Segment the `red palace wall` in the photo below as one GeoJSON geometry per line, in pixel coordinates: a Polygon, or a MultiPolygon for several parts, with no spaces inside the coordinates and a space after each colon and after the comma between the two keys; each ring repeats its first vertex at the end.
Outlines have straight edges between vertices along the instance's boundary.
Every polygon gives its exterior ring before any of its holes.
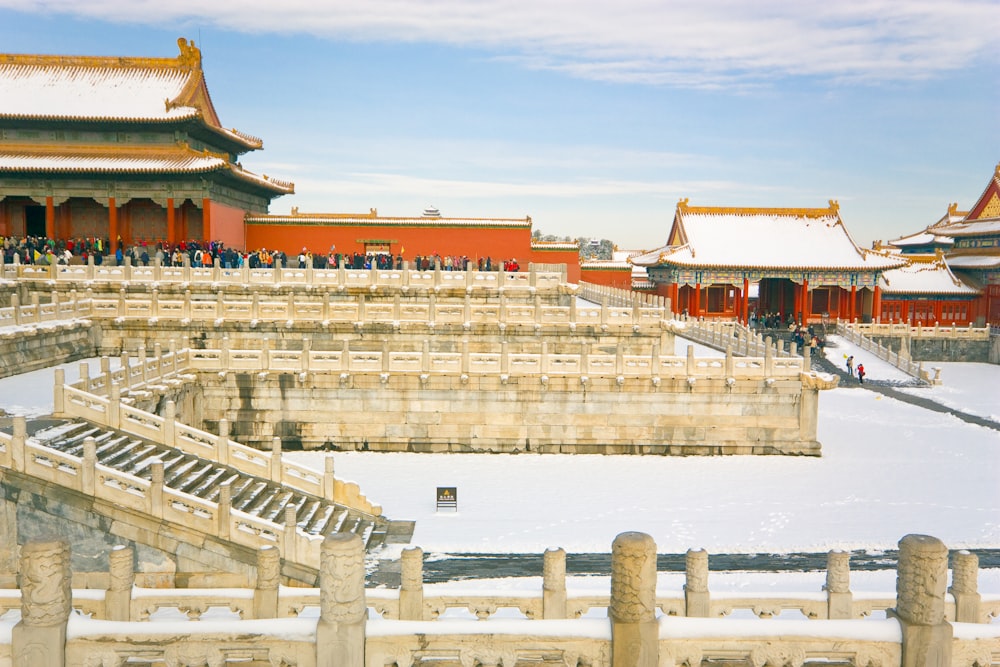
{"type": "Polygon", "coordinates": [[[629,266],[628,268],[619,270],[595,269],[580,268],[580,280],[584,282],[626,290],[632,290],[632,270],[629,266]]]}
{"type": "Polygon", "coordinates": [[[315,225],[261,224],[246,224],[246,249],[268,248],[281,250],[290,255],[297,255],[304,246],[314,253],[327,253],[334,244],[336,251],[345,254],[366,251],[365,241],[387,241],[391,254],[396,255],[402,251],[404,258],[410,259],[417,255],[440,255],[467,256],[474,260],[488,256],[495,260],[516,258],[522,264],[527,263],[530,250],[530,229],[489,228],[485,227],[468,228],[458,227],[365,225],[315,225]]]}
{"type": "Polygon", "coordinates": [[[531,250],[531,228],[457,227],[413,224],[405,226],[344,224],[308,225],[255,223],[245,225],[247,250],[264,248],[281,250],[291,257],[297,255],[303,247],[316,254],[326,254],[334,244],[337,252],[344,254],[362,253],[366,252],[366,242],[381,241],[387,242],[389,251],[394,255],[402,253],[408,261],[418,255],[465,256],[475,262],[482,257],[490,257],[495,263],[514,258],[525,271],[529,263],[567,264],[568,281],[576,283],[579,279],[578,255],[576,251],[531,250]]]}
{"type": "Polygon", "coordinates": [[[206,240],[221,241],[228,247],[243,249],[247,247],[245,230],[246,226],[244,222],[245,214],[243,210],[234,208],[215,202],[209,201],[208,205],[207,224],[203,223],[206,240]]]}

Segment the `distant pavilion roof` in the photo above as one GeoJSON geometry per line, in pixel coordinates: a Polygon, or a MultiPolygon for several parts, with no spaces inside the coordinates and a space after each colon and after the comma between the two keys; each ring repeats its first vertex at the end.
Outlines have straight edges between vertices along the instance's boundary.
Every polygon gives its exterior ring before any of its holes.
{"type": "Polygon", "coordinates": [[[838,204],[832,200],[827,208],[747,208],[690,206],[686,199],[679,201],[666,246],[632,258],[633,264],[649,267],[664,265],[688,268],[776,269],[880,271],[906,264],[905,260],[883,253],[861,248],[853,241],[840,218],[838,204]]]}
{"type": "Polygon", "coordinates": [[[201,121],[209,130],[248,150],[259,149],[263,144],[260,139],[222,126],[207,90],[201,65],[201,53],[193,43],[181,38],[178,42],[181,54],[176,58],[149,58],[23,55],[0,54],[0,119],[51,120],[69,121],[166,123],[192,119],[201,121]]]}

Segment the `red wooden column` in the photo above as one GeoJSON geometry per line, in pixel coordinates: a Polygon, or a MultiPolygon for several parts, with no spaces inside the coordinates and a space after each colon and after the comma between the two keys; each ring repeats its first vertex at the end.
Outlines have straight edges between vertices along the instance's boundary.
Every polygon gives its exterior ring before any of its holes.
{"type": "Polygon", "coordinates": [[[211,241],[213,238],[212,233],[210,208],[211,200],[208,198],[203,198],[203,218],[202,233],[204,241],[211,241]]]}
{"type": "Polygon", "coordinates": [[[804,279],[802,289],[801,309],[802,313],[802,322],[805,326],[808,322],[811,309],[810,296],[808,279],[804,279]]]}
{"type": "Polygon", "coordinates": [[[881,292],[880,288],[877,284],[874,288],[872,311],[873,311],[871,316],[873,321],[879,321],[881,314],[881,292]]]}
{"type": "Polygon", "coordinates": [[[802,308],[802,286],[796,283],[794,286],[794,296],[793,313],[792,311],[793,318],[797,323],[798,319],[798,315],[802,308]]]}
{"type": "Polygon", "coordinates": [[[694,302],[692,316],[697,319],[700,314],[700,298],[701,286],[700,282],[696,284],[694,290],[694,302]]]}
{"type": "Polygon", "coordinates": [[[675,282],[671,284],[670,290],[671,302],[671,306],[674,312],[680,312],[679,297],[679,285],[675,282]]]}
{"type": "Polygon", "coordinates": [[[174,198],[167,198],[167,228],[166,232],[167,236],[166,243],[171,246],[177,242],[176,229],[176,218],[174,202],[174,198]]]}
{"type": "Polygon", "coordinates": [[[744,278],[743,282],[742,303],[742,317],[741,322],[746,325],[749,321],[748,305],[749,303],[749,282],[748,278],[744,278]]]}
{"type": "Polygon", "coordinates": [[[850,294],[849,315],[849,319],[852,323],[856,317],[856,303],[857,289],[856,285],[852,284],[850,294]]]}
{"type": "Polygon", "coordinates": [[[55,236],[55,210],[53,196],[46,196],[45,225],[45,234],[47,238],[53,239],[55,236]]]}
{"type": "Polygon", "coordinates": [[[118,211],[115,197],[109,197],[108,204],[109,215],[108,238],[112,248],[105,248],[105,253],[109,253],[113,255],[117,247],[116,242],[118,235],[118,211]]]}

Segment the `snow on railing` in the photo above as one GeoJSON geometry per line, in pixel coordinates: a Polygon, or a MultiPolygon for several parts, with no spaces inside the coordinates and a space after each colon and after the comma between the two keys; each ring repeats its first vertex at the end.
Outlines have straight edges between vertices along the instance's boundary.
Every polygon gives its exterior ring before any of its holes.
{"type": "MultiPolygon", "coordinates": [[[[94,378],[88,377],[86,363],[81,363],[81,380],[73,385],[63,385],[64,371],[56,369],[54,412],[71,417],[77,417],[131,434],[224,465],[235,465],[249,474],[333,501],[372,518],[381,516],[381,508],[363,496],[354,482],[334,480],[332,468],[323,474],[282,458],[280,439],[274,438],[271,451],[262,451],[228,439],[228,420],[220,420],[218,436],[177,421],[174,402],[167,400],[164,417],[144,411],[122,401],[122,393],[167,383],[194,380],[189,371],[197,367],[194,358],[205,350],[175,352],[171,349],[163,358],[145,359],[140,351],[141,363],[133,364],[127,354],[123,355],[122,368],[115,371],[106,370],[94,378]],[[132,384],[123,384],[127,377],[132,384]]],[[[102,368],[108,369],[110,364],[107,358],[102,358],[102,368]]]]}
{"type": "Polygon", "coordinates": [[[880,336],[891,337],[902,337],[924,339],[931,338],[935,339],[964,340],[989,340],[991,333],[990,326],[974,327],[971,323],[967,326],[943,325],[936,323],[930,326],[925,326],[919,323],[913,326],[906,323],[865,323],[841,321],[837,320],[838,328],[842,326],[847,329],[868,337],[880,336]]]}
{"type": "MultiPolygon", "coordinates": [[[[695,358],[691,347],[686,356],[661,355],[656,344],[648,355],[625,355],[625,345],[619,345],[615,354],[596,354],[586,350],[573,354],[548,353],[546,345],[540,344],[537,352],[509,352],[505,347],[499,352],[472,352],[466,343],[460,352],[432,352],[425,341],[422,350],[393,349],[385,342],[381,350],[352,350],[346,340],[341,350],[320,351],[306,350],[234,350],[229,348],[188,350],[188,370],[204,372],[224,372],[382,374],[420,375],[439,374],[574,377],[625,377],[651,380],[696,378],[717,379],[762,379],[766,377],[796,377],[804,370],[801,357],[773,358],[773,347],[762,345],[762,357],[695,358]]],[[[751,348],[744,344],[740,349],[745,352],[751,348]]]]}
{"type": "MultiPolygon", "coordinates": [[[[15,417],[13,435],[1,438],[3,450],[0,454],[0,465],[20,473],[91,496],[108,504],[148,515],[152,518],[171,522],[205,534],[218,536],[244,546],[256,549],[269,544],[280,544],[286,558],[294,562],[318,568],[321,537],[304,533],[294,524],[278,523],[240,512],[224,502],[213,502],[164,486],[162,462],[153,462],[150,480],[106,466],[97,461],[96,443],[92,437],[85,441],[83,455],[78,457],[47,447],[26,436],[26,424],[23,417],[15,417]]],[[[66,386],[68,416],[81,417],[109,427],[107,415],[114,413],[114,401],[90,396],[91,401],[102,404],[106,410],[75,409],[83,392],[66,386]]],[[[122,423],[122,430],[127,431],[136,414],[123,405],[126,415],[122,423]]],[[[147,415],[146,420],[156,421],[155,416],[147,415]]]]}
{"type": "MultiPolygon", "coordinates": [[[[426,586],[423,582],[423,552],[408,548],[401,556],[402,586],[397,590],[364,588],[363,546],[357,536],[328,536],[322,544],[318,588],[280,587],[280,544],[259,549],[253,587],[217,589],[153,589],[136,586],[132,549],[117,546],[111,553],[105,590],[76,589],[55,603],[43,595],[72,578],[68,542],[28,542],[21,554],[33,577],[22,577],[26,590],[0,591],[0,615],[22,608],[22,626],[31,626],[36,644],[51,636],[64,651],[66,665],[82,665],[87,657],[109,655],[118,663],[132,659],[170,664],[181,654],[184,664],[223,664],[213,657],[247,655],[262,663],[353,667],[449,660],[485,665],[549,662],[567,665],[609,665],[609,657],[641,649],[646,662],[631,661],[626,665],[732,662],[769,665],[820,663],[861,665],[902,664],[904,637],[908,653],[951,656],[952,664],[984,665],[1000,650],[1000,636],[988,621],[1000,612],[1000,600],[984,600],[978,591],[978,557],[963,550],[952,554],[951,588],[922,586],[923,581],[948,581],[948,550],[937,538],[909,534],[900,541],[897,591],[858,594],[850,589],[849,553],[830,551],[823,589],[804,593],[741,592],[729,595],[709,590],[708,553],[688,550],[682,586],[657,587],[655,544],[649,536],[632,532],[617,536],[611,556],[611,581],[625,584],[578,591],[567,583],[565,551],[551,548],[545,552],[541,588],[520,592],[484,590],[474,585],[426,586]],[[172,612],[199,621],[147,622],[154,616],[172,612]],[[244,620],[207,621],[207,612],[214,608],[244,620]],[[723,618],[740,610],[768,620],[748,622],[723,618]],[[893,618],[867,618],[890,609],[893,618]],[[90,616],[72,615],[73,606],[90,616]]],[[[28,649],[16,639],[9,646],[17,665],[28,649]]]]}
{"type": "Polygon", "coordinates": [[[4,277],[11,280],[103,284],[109,285],[134,283],[147,284],[187,283],[193,285],[223,285],[227,284],[326,287],[339,290],[354,289],[378,290],[393,287],[402,291],[417,290],[438,292],[442,290],[454,291],[505,290],[534,294],[560,292],[564,285],[562,272],[537,270],[532,265],[527,272],[481,271],[470,268],[464,271],[446,271],[439,268],[420,271],[408,267],[397,269],[366,269],[290,267],[251,268],[248,264],[238,268],[224,268],[217,258],[213,267],[166,266],[155,263],[149,266],[133,266],[128,258],[123,265],[46,265],[4,264],[1,269],[4,277]]]}
{"type": "Polygon", "coordinates": [[[903,349],[898,353],[872,339],[853,326],[843,322],[838,322],[836,330],[837,334],[854,345],[911,376],[926,383],[938,385],[942,383],[940,376],[941,368],[935,368],[933,377],[923,367],[922,362],[914,362],[903,349]]]}
{"type": "Polygon", "coordinates": [[[90,299],[78,299],[75,290],[70,296],[69,300],[61,300],[58,292],[52,292],[50,302],[41,304],[38,293],[32,295],[32,304],[21,304],[19,296],[16,292],[11,294],[11,306],[0,308],[0,327],[23,327],[43,325],[47,323],[64,323],[68,321],[90,317],[92,313],[92,305],[90,299]]]}

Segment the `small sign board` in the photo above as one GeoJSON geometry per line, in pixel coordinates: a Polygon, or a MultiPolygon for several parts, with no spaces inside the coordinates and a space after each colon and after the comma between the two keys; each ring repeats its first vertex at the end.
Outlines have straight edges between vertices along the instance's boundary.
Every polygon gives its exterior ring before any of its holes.
{"type": "Polygon", "coordinates": [[[436,509],[440,510],[443,508],[453,509],[457,512],[457,487],[437,487],[436,492],[436,509]]]}

